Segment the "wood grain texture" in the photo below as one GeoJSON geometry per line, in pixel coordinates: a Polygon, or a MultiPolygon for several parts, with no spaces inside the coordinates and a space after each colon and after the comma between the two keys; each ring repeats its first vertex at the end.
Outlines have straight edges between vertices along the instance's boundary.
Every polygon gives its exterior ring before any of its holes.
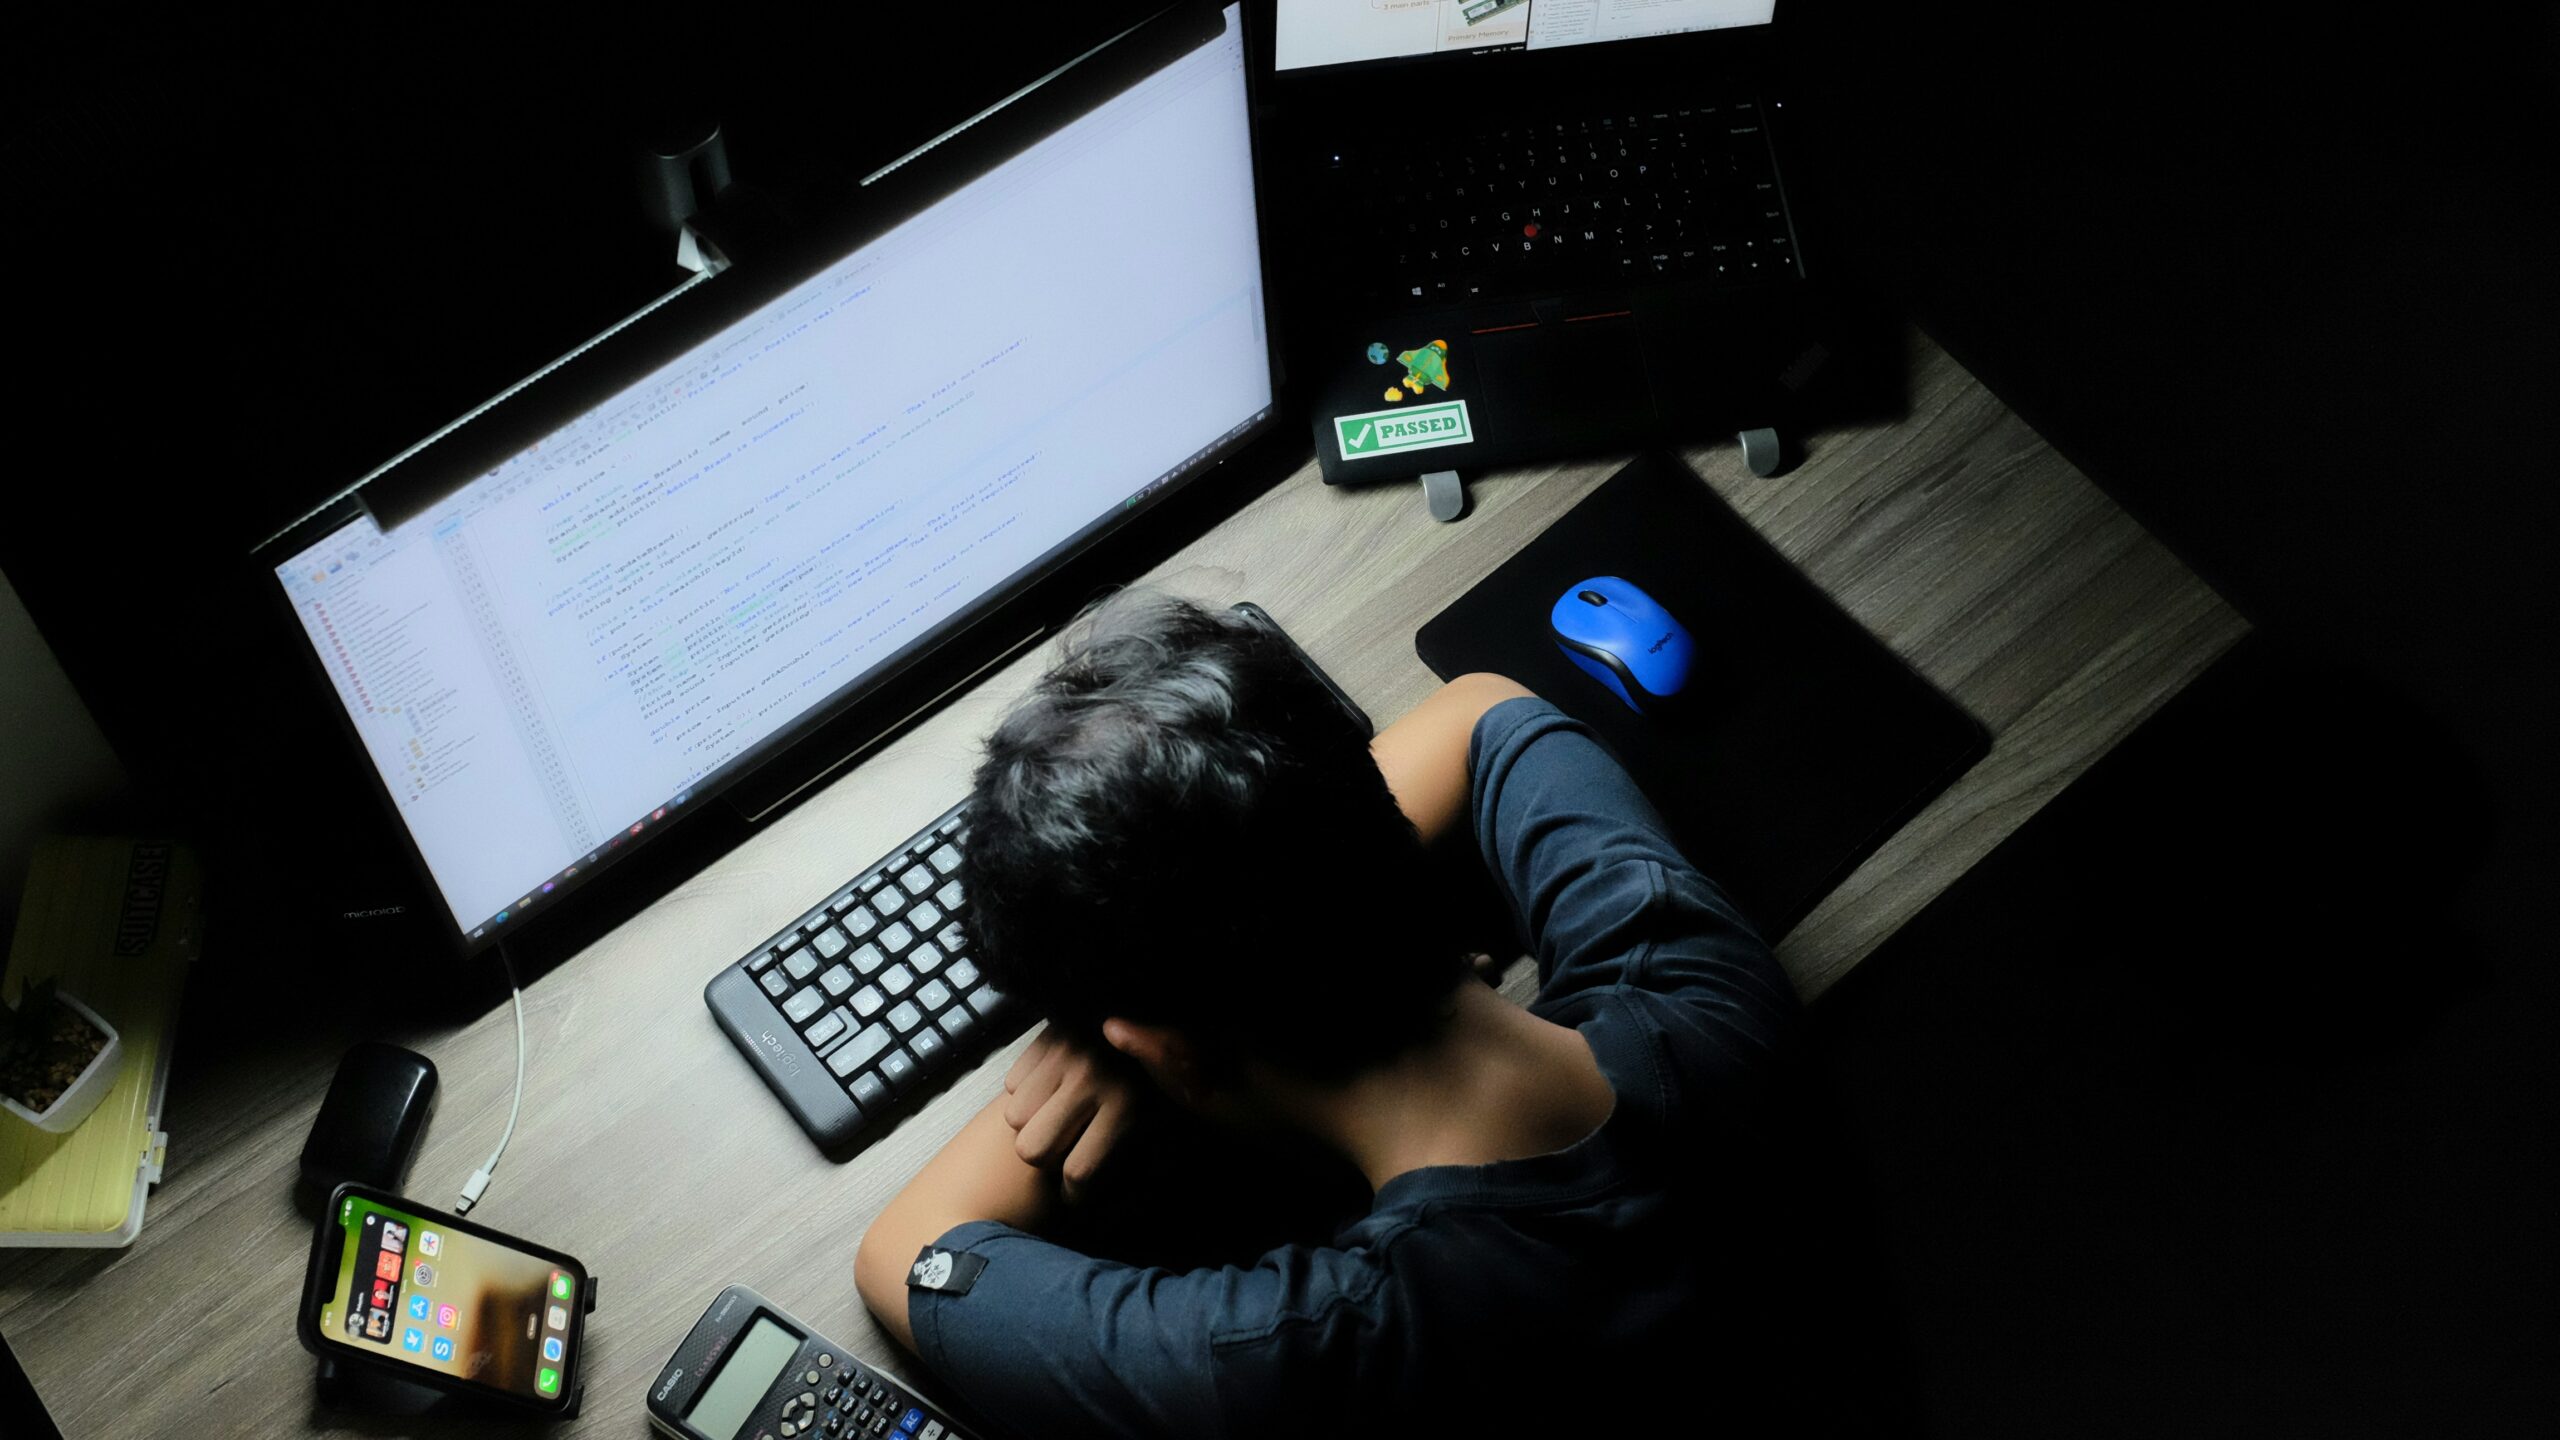
{"type": "MultiPolygon", "coordinates": [[[[583,1418],[550,1434],[640,1435],[645,1385],[722,1284],[746,1282],[859,1352],[912,1374],[860,1308],[849,1272],[855,1242],[897,1186],[998,1088],[1011,1047],[842,1167],[821,1158],[711,1023],[698,995],[707,978],[954,799],[980,738],[1046,662],[1046,652],[1025,657],[838,779],[527,992],[531,1077],[523,1121],[480,1219],[571,1250],[601,1277],[583,1418]]],[[[1785,942],[1781,958],[1808,997],[1836,980],[2244,633],[2241,620],[1942,351],[1913,338],[1911,412],[1903,422],[1813,437],[1804,465],[1777,480],[1749,477],[1730,444],[1691,451],[1688,463],[1805,572],[1994,732],[1991,753],[1862,866],[1785,942]]],[[[287,1198],[297,1153],[336,1057],[326,1046],[196,1073],[172,1102],[170,1168],[139,1242],[125,1253],[15,1252],[0,1259],[0,1325],[68,1435],[481,1434],[510,1427],[321,1413],[291,1320],[309,1229],[287,1198]]],[[[1159,566],[1152,581],[1207,601],[1259,600],[1383,723],[1437,684],[1412,650],[1416,628],[1616,470],[1625,456],[1483,477],[1462,524],[1430,523],[1415,489],[1328,490],[1310,465],[1159,566]]],[[[513,1070],[505,1007],[459,1030],[392,1035],[437,1059],[445,1091],[410,1188],[433,1199],[470,1170],[502,1121],[513,1070]]],[[[1515,964],[1504,989],[1525,999],[1534,973],[1515,964]]]]}

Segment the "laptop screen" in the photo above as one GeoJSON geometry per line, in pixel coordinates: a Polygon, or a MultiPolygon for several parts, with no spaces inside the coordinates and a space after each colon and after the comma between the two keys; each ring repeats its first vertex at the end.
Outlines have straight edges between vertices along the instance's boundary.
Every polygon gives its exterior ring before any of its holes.
{"type": "Polygon", "coordinates": [[[1770,23],[1776,0],[1281,0],[1276,9],[1275,68],[1285,70],[1424,56],[1515,50],[1546,50],[1599,42],[1646,38],[1770,23]]]}
{"type": "Polygon", "coordinates": [[[898,660],[939,641],[1199,473],[1273,414],[1239,14],[1230,6],[1224,32],[840,260],[388,533],[359,518],[273,568],[451,918],[467,940],[488,943],[746,769],[852,701],[898,660]]]}

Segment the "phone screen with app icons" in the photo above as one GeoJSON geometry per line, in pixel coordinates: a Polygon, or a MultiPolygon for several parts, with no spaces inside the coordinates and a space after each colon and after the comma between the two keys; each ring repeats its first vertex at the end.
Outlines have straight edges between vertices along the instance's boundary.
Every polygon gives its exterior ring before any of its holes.
{"type": "Polygon", "coordinates": [[[340,1195],[335,1222],[343,1232],[336,1281],[321,1304],[317,1327],[324,1340],[539,1403],[557,1402],[568,1382],[584,1277],[575,1266],[525,1252],[489,1236],[460,1228],[445,1218],[399,1211],[360,1195],[340,1195]]]}

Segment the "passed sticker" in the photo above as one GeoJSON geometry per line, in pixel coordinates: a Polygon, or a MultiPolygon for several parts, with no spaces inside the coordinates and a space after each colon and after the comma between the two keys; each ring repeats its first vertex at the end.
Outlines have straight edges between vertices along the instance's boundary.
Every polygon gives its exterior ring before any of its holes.
{"type": "Polygon", "coordinates": [[[1473,438],[1465,400],[1452,400],[1336,417],[1332,420],[1341,457],[1345,462],[1398,452],[1470,443],[1473,438]]]}

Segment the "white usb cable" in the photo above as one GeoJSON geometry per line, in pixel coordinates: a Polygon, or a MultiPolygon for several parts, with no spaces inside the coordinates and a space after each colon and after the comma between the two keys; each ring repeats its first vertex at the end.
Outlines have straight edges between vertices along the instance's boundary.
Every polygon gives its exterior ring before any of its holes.
{"type": "Polygon", "coordinates": [[[520,989],[506,947],[502,944],[496,950],[509,982],[515,1021],[516,1043],[516,1073],[513,1097],[506,1126],[495,1148],[481,1167],[473,1173],[462,1188],[455,1209],[457,1215],[466,1214],[479,1202],[500,1162],[515,1129],[523,1093],[526,1045],[524,1014],[520,989]]]}

